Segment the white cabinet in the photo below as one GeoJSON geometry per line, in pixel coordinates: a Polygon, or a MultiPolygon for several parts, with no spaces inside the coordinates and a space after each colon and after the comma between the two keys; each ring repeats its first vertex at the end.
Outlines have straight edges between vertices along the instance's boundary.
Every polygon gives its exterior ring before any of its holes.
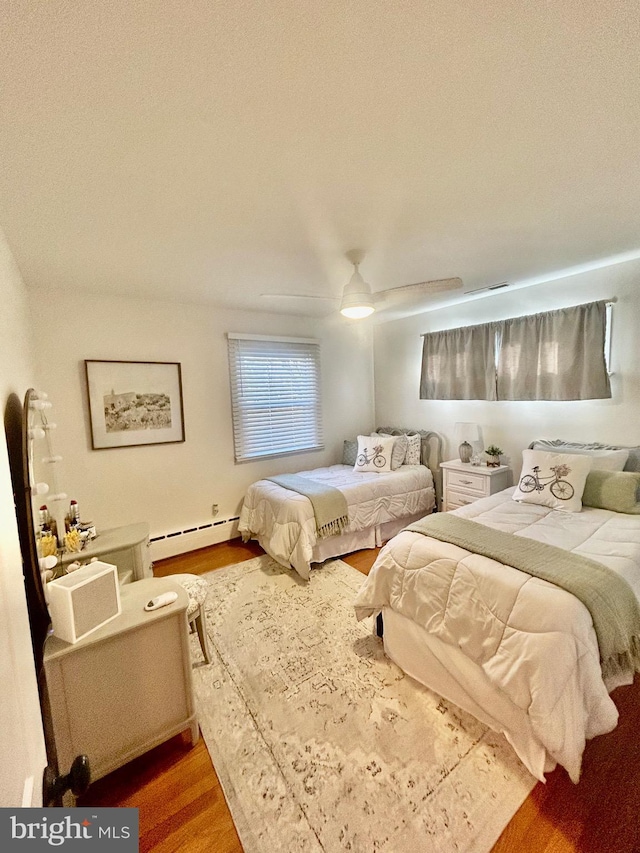
{"type": "Polygon", "coordinates": [[[503,465],[498,467],[478,466],[473,466],[469,463],[463,463],[458,460],[441,463],[443,472],[443,510],[448,511],[469,504],[480,498],[488,496],[509,487],[512,483],[512,473],[509,466],[503,465]]]}
{"type": "Polygon", "coordinates": [[[98,536],[84,549],[77,553],[66,553],[62,558],[62,564],[66,565],[76,560],[85,563],[96,557],[102,561],[116,565],[121,584],[136,580],[152,577],[152,564],[150,556],[149,525],[145,522],[99,531],[98,536]]]}
{"type": "Polygon", "coordinates": [[[67,643],[52,635],[46,639],[44,655],[44,667],[50,702],[50,713],[60,772],[67,773],[74,758],[81,753],[89,757],[92,782],[185,729],[189,729],[193,743],[199,735],[193,694],[187,618],[188,595],[182,587],[168,577],[143,580],[123,586],[121,590],[122,611],[120,615],[75,644],[67,643]],[[168,590],[175,590],[179,596],[174,603],[153,611],[144,611],[144,605],[148,600],[168,590]]]}

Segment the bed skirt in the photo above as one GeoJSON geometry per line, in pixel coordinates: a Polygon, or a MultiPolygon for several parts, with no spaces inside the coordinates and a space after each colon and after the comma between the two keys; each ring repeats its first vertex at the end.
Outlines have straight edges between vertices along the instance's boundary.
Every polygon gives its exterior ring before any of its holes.
{"type": "MultiPolygon", "coordinates": [[[[360,531],[349,532],[317,541],[312,551],[311,564],[318,563],[356,551],[366,549],[380,547],[408,525],[424,517],[425,513],[421,512],[418,514],[388,521],[360,531]]],[[[283,563],[270,548],[268,539],[258,536],[251,537],[256,539],[265,552],[277,562],[283,563]]],[[[302,576],[308,579],[307,575],[302,576]]]]}
{"type": "Polygon", "coordinates": [[[398,533],[408,525],[424,517],[425,512],[421,512],[416,515],[393,520],[379,524],[361,531],[347,532],[340,535],[318,540],[313,549],[311,563],[320,562],[352,552],[365,549],[380,547],[387,541],[398,533]]]}

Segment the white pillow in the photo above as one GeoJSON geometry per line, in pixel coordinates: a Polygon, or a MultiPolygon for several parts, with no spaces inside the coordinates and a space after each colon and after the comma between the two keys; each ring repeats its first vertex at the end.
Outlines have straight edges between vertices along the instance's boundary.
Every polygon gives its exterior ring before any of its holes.
{"type": "Polygon", "coordinates": [[[407,435],[408,443],[405,459],[403,464],[408,465],[417,465],[421,464],[421,436],[417,434],[415,435],[407,435]]]}
{"type": "Polygon", "coordinates": [[[623,471],[626,463],[629,457],[629,451],[625,449],[613,450],[594,450],[573,448],[569,449],[563,449],[562,453],[577,455],[584,455],[589,456],[592,460],[591,470],[597,470],[614,471],[618,472],[623,471]]]}
{"type": "Polygon", "coordinates": [[[640,471],[640,446],[629,446],[608,444],[595,442],[587,443],[565,441],[561,439],[538,439],[530,445],[530,449],[542,450],[550,452],[563,453],[569,453],[583,451],[590,453],[604,451],[618,451],[622,450],[628,452],[628,457],[623,470],[629,472],[635,472],[640,471]]]}
{"type": "Polygon", "coordinates": [[[391,469],[395,470],[400,467],[404,463],[408,445],[408,436],[404,434],[397,436],[391,436],[390,434],[382,433],[372,433],[372,438],[379,436],[394,438],[391,462],[391,469]]]}
{"type": "Polygon", "coordinates": [[[394,441],[393,437],[384,437],[378,434],[374,434],[374,436],[358,436],[358,451],[355,465],[353,470],[357,472],[366,472],[387,473],[391,471],[391,461],[394,441]]]}
{"type": "Polygon", "coordinates": [[[580,512],[582,508],[582,498],[588,473],[591,469],[592,462],[591,457],[577,454],[564,454],[533,450],[523,450],[523,462],[520,480],[512,496],[516,501],[541,505],[568,512],[580,512]]]}

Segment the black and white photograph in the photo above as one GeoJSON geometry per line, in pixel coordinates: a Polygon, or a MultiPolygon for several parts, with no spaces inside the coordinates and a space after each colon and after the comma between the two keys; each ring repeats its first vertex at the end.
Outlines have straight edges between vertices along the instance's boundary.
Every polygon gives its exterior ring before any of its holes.
{"type": "Polygon", "coordinates": [[[184,441],[183,406],[182,400],[181,367],[180,363],[85,360],[86,375],[91,427],[92,448],[98,449],[138,445],[180,442],[184,441]]]}

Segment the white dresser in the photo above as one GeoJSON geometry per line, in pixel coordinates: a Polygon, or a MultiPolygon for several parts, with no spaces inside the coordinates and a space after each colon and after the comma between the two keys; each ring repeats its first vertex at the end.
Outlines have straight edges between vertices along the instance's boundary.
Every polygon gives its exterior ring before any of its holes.
{"type": "Polygon", "coordinates": [[[86,548],[76,553],[67,553],[62,556],[62,564],[66,565],[76,560],[82,563],[88,562],[93,558],[98,558],[104,562],[116,565],[121,585],[132,581],[136,581],[153,576],[150,554],[149,525],[145,521],[134,524],[98,531],[98,536],[89,542],[86,548]]]}
{"type": "Polygon", "coordinates": [[[199,735],[192,681],[189,636],[186,613],[189,602],[188,595],[181,586],[168,577],[146,579],[124,585],[121,590],[122,611],[120,615],[74,644],[65,642],[52,634],[47,638],[44,649],[44,667],[50,702],[50,715],[61,774],[67,773],[74,758],[81,753],[89,757],[92,782],[162,742],[185,730],[189,731],[192,742],[196,742],[199,735]],[[144,605],[148,600],[170,589],[178,593],[177,601],[154,611],[144,611],[144,605]]]}
{"type": "Polygon", "coordinates": [[[497,467],[473,466],[469,463],[462,463],[459,459],[441,463],[441,468],[443,472],[443,511],[449,511],[474,502],[480,498],[491,495],[512,485],[512,473],[510,467],[504,464],[497,467]]]}

